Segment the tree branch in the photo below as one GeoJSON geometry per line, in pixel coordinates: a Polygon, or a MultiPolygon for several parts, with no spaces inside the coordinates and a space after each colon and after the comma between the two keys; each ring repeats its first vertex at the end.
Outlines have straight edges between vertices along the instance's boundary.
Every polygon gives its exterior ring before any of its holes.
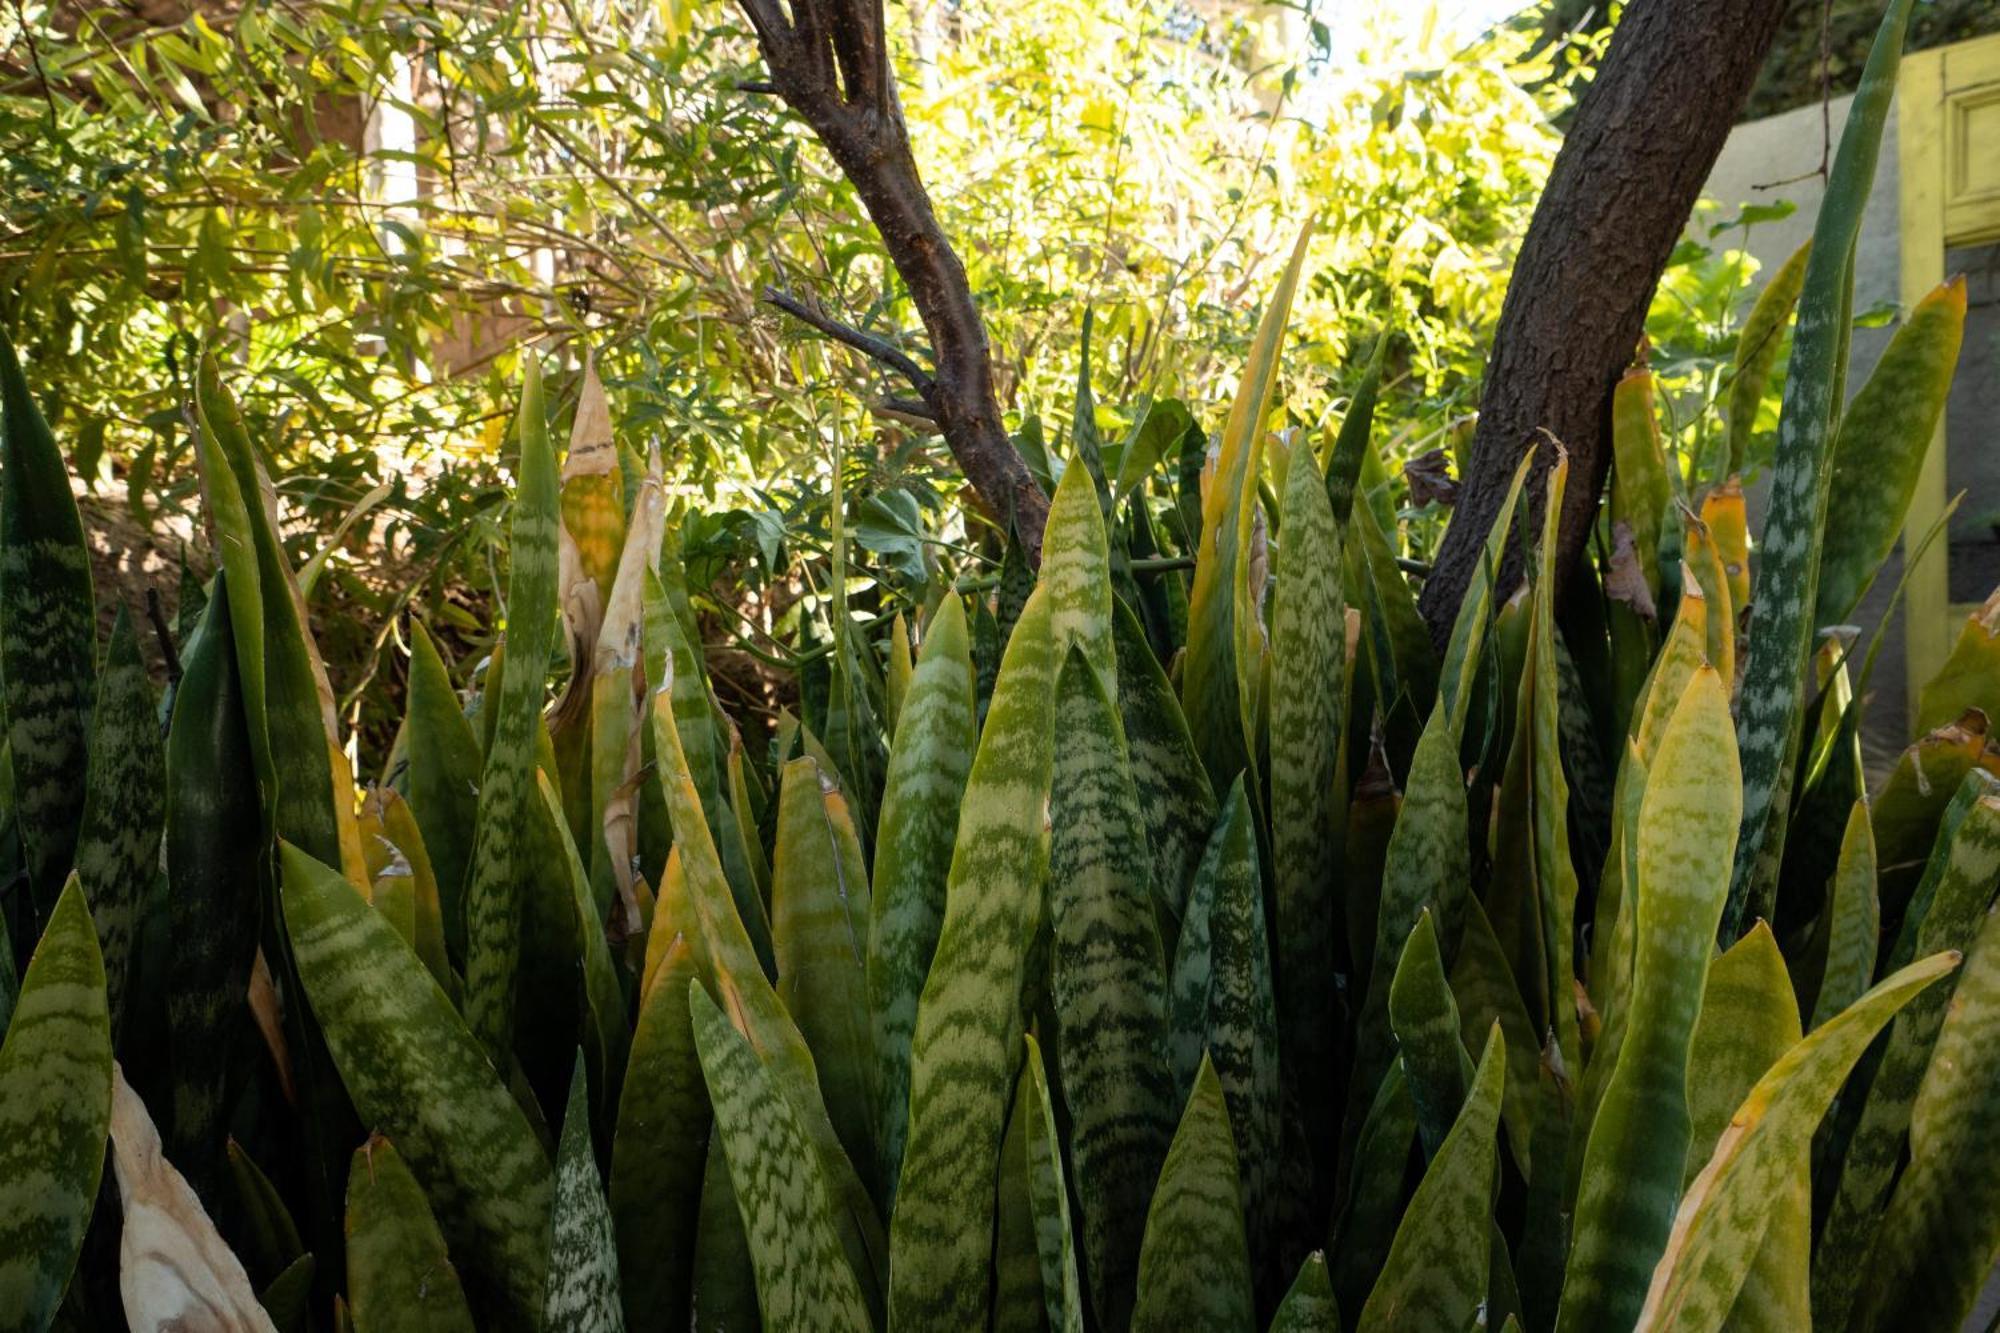
{"type": "Polygon", "coordinates": [[[765,303],[783,311],[827,336],[864,354],[901,374],[927,403],[937,388],[933,379],[909,357],[886,340],[838,321],[811,305],[775,288],[766,288],[762,298],[765,303]]]}

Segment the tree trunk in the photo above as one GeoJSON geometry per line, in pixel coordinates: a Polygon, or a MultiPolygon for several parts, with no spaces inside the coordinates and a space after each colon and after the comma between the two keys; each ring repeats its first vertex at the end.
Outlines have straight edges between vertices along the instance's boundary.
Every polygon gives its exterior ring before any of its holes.
{"type": "MultiPolygon", "coordinates": [[[[1442,646],[1523,451],[1546,429],[1568,449],[1572,465],[1560,525],[1557,567],[1566,580],[1587,542],[1610,461],[1609,420],[1612,389],[1634,357],[1653,290],[1779,27],[1787,0],[1634,0],[1616,30],[1602,65],[1581,99],[1516,261],[1486,370],[1479,421],[1457,508],[1419,603],[1434,638],[1442,646]]],[[[1522,553],[1510,547],[1501,587],[1518,580],[1522,553]]],[[[1542,478],[1553,460],[1545,448],[1533,471],[1542,478]]],[[[1532,500],[1538,512],[1545,494],[1538,485],[1532,500]]]]}

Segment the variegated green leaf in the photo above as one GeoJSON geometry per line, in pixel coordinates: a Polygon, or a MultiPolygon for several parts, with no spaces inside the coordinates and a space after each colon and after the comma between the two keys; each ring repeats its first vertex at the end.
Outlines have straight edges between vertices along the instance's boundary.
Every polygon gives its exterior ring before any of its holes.
{"type": "Polygon", "coordinates": [[[874,1062],[865,969],[869,905],[867,871],[844,797],[810,757],[787,763],[781,777],[772,898],[773,939],[778,967],[777,993],[812,1052],[825,1105],[847,1156],[866,1172],[875,1161],[873,1073],[874,1062]]]}
{"type": "Polygon", "coordinates": [[[763,1325],[777,1333],[793,1330],[841,1330],[870,1333],[873,1324],[845,1251],[815,1145],[788,1096],[696,980],[689,983],[689,1007],[703,1074],[716,1112],[715,1121],[755,1270],[763,1325]]]}
{"type": "Polygon", "coordinates": [[[1647,1279],[1667,1240],[1684,1177],[1691,1127],[1688,1099],[1689,1047],[1728,886],[1729,865],[1739,818],[1739,780],[1727,687],[1710,667],[1696,670],[1663,733],[1648,775],[1637,827],[1635,949],[1631,995],[1616,1063],[1590,1126],[1575,1214],[1575,1236],[1558,1317],[1558,1330],[1621,1327],[1635,1317],[1644,1300],[1647,1279]]]}
{"type": "Polygon", "coordinates": [[[159,865],[165,772],[156,701],[129,616],[121,604],[98,683],[81,826],[76,849],[76,869],[90,899],[106,970],[112,1031],[119,1034],[138,918],[159,865]]]}
{"type": "Polygon", "coordinates": [[[84,806],[84,789],[77,777],[85,768],[96,672],[94,600],[89,556],[62,454],[29,392],[11,341],[0,332],[0,518],[0,670],[13,775],[13,803],[23,845],[33,901],[39,916],[49,911],[70,868],[84,806]]]}
{"type": "Polygon", "coordinates": [[[1787,789],[1799,744],[1804,703],[1802,688],[1814,630],[1832,475],[1830,442],[1841,405],[1856,242],[1897,73],[1912,0],[1889,0],[1832,164],[1801,289],[1797,327],[1787,374],[1758,579],[1750,651],[1739,698],[1738,735],[1743,767],[1744,815],[1722,935],[1731,939],[1745,913],[1772,899],[1786,835],[1787,789]]]}
{"type": "MultiPolygon", "coordinates": [[[[1933,290],[1913,306],[1863,386],[1841,410],[1830,456],[1832,475],[1825,511],[1826,544],[1821,561],[1814,627],[1845,622],[1897,541],[1943,409],[1958,357],[1966,313],[1966,282],[1961,275],[1933,290]]],[[[1954,708],[1938,721],[1958,714],[1954,708]]]]}
{"type": "Polygon", "coordinates": [[[1782,343],[1782,335],[1798,299],[1811,249],[1811,241],[1799,247],[1768,280],[1739,333],[1734,353],[1727,404],[1728,454],[1725,475],[1733,477],[1743,472],[1755,421],[1782,343]]]}
{"type": "Polygon", "coordinates": [[[493,1319],[509,1327],[533,1328],[539,1323],[553,1182],[551,1166],[524,1115],[473,1036],[414,953],[339,874],[287,843],[282,849],[285,922],[308,999],[349,1093],[365,1120],[396,1142],[436,1210],[442,1228],[493,1319]]]}
{"type": "Polygon", "coordinates": [[[376,1135],[354,1153],[348,1178],[346,1209],[346,1298],[355,1333],[471,1333],[476,1328],[443,1236],[420,1187],[389,1140],[376,1135]]]}
{"type": "Polygon", "coordinates": [[[1723,1327],[1756,1257],[1774,1207],[1787,1196],[1783,1185],[1834,1095],[1874,1035],[1905,1002],[1957,965],[1955,954],[1931,956],[1892,975],[1786,1053],[1764,1074],[1731,1117],[1707,1162],[1685,1193],[1635,1327],[1643,1332],[1709,1333],[1723,1327]]]}
{"type": "Polygon", "coordinates": [[[581,1333],[621,1333],[625,1326],[619,1288],[619,1269],[613,1223],[600,1180],[590,1127],[590,1101],[583,1059],[579,1056],[574,1068],[557,1155],[548,1266],[548,1284],[543,1307],[543,1328],[581,1333]]]}
{"type": "Polygon", "coordinates": [[[961,599],[947,595],[931,620],[896,727],[877,832],[869,908],[867,979],[876,1058],[877,1128],[883,1198],[893,1198],[906,1134],[910,1072],[910,1044],[921,994],[944,915],[947,880],[965,785],[976,743],[975,703],[967,626],[961,599]]]}
{"type": "Polygon", "coordinates": [[[574,941],[573,950],[582,967],[582,1023],[586,1054],[594,1075],[595,1103],[608,1108],[616,1105],[631,1043],[624,992],[588,882],[580,853],[573,840],[558,797],[546,772],[535,773],[545,832],[555,834],[557,883],[540,882],[538,895],[558,902],[550,917],[567,925],[574,941]]]}
{"type": "Polygon", "coordinates": [[[406,715],[407,793],[437,879],[448,952],[461,961],[466,950],[465,885],[471,858],[483,763],[479,743],[462,710],[444,662],[423,624],[413,618],[406,715]]]}
{"type": "Polygon", "coordinates": [[[1064,1172],[1062,1142],[1057,1127],[1040,1044],[1030,1035],[1025,1038],[1026,1054],[1022,1078],[1028,1084],[1026,1138],[1027,1165],[1048,1327],[1056,1333],[1081,1333],[1084,1327],[1082,1287],[1070,1211],[1068,1184],[1064,1172]]]}
{"type": "Polygon", "coordinates": [[[1517,465],[1508,491],[1490,529],[1480,559],[1470,579],[1452,627],[1440,676],[1441,699],[1445,705],[1454,737],[1462,737],[1473,700],[1475,677],[1483,660],[1482,651],[1489,624],[1494,615],[1493,596],[1502,556],[1513,534],[1515,510],[1534,456],[1529,450],[1517,465]]]}
{"type": "Polygon", "coordinates": [[[112,1056],[102,957],[83,891],[73,873],[56,903],[28,965],[0,1055],[0,1328],[9,1333],[39,1333],[50,1326],[81,1251],[104,1163],[112,1096],[112,1056]]]}
{"type": "Polygon", "coordinates": [[[735,1333],[739,1330],[760,1328],[756,1278],[742,1216],[735,1197],[719,1133],[710,1137],[702,1185],[692,1280],[692,1326],[696,1333],[735,1333]]]}
{"type": "Polygon", "coordinates": [[[1331,511],[1337,525],[1345,527],[1349,520],[1355,491],[1364,459],[1372,454],[1369,440],[1390,333],[1386,328],[1378,332],[1369,357],[1334,441],[1327,452],[1325,477],[1331,511]]]}
{"type": "Polygon", "coordinates": [[[2000,594],[1996,594],[1967,616],[1944,664],[1921,689],[1914,725],[1919,734],[1930,732],[1964,716],[1969,709],[1978,708],[1989,720],[2000,716],[2000,645],[2000,594]]]}
{"type": "MultiPolygon", "coordinates": [[[[1689,1053],[1688,1098],[1692,1126],[1685,1177],[1690,1184],[1709,1159],[1734,1114],[1760,1078],[1803,1037],[1790,977],[1770,928],[1761,921],[1711,965],[1689,1053]]],[[[1794,1143],[1792,1166],[1777,1182],[1757,1254],[1728,1318],[1730,1328],[1777,1333],[1810,1327],[1808,1280],[1810,1268],[1811,1206],[1809,1143],[1794,1143]]]]}
{"type": "MultiPolygon", "coordinates": [[[[1179,703],[1132,610],[1121,602],[1114,609],[1114,639],[1120,685],[1118,701],[1131,771],[1152,864],[1151,884],[1163,914],[1163,926],[1177,926],[1216,814],[1215,794],[1193,742],[1179,703]]],[[[1172,949],[1171,932],[1164,932],[1162,946],[1172,949]]]]}
{"type": "Polygon", "coordinates": [[[1117,685],[1111,623],[1113,595],[1105,525],[1091,468],[1067,468],[1052,500],[1044,533],[1040,585],[1048,589],[1054,650],[1064,655],[1072,644],[1078,646],[1112,698],[1116,699],[1117,685]]]}
{"type": "Polygon", "coordinates": [[[1820,928],[1824,964],[1814,1003],[1811,1027],[1818,1028],[1858,997],[1866,988],[1875,970],[1880,915],[1876,879],[1876,847],[1867,802],[1858,800],[1853,804],[1820,928]]]}
{"type": "Polygon", "coordinates": [[[1363,1333],[1387,1329],[1442,1333],[1464,1329],[1474,1323],[1487,1296],[1491,1204],[1498,1163],[1497,1128],[1505,1075],[1504,1039],[1497,1025],[1489,1033],[1465,1102],[1444,1142],[1433,1157],[1397,1229],[1385,1267],[1368,1298],[1356,1326],[1363,1333]]]}
{"type": "MultiPolygon", "coordinates": [[[[699,1203],[711,1118],[688,1011],[688,984],[697,972],[688,942],[676,934],[665,948],[658,966],[646,982],[621,1095],[611,1157],[609,1201],[619,1248],[620,1282],[629,1327],[685,1326],[688,1318],[699,1203]]],[[[657,914],[653,930],[672,929],[657,914]]]]}
{"type": "Polygon", "coordinates": [[[1339,1333],[1341,1326],[1339,1311],[1332,1288],[1324,1254],[1315,1250],[1302,1264],[1297,1276],[1269,1325],[1268,1333],[1339,1333]]]}
{"type": "Polygon", "coordinates": [[[1079,648],[1071,649],[1060,673],[1055,697],[1056,731],[1063,739],[1054,761],[1049,818],[1052,832],[1047,904],[1052,935],[1051,982],[1057,1032],[1056,1053],[1071,1119],[1070,1141],[1082,1214],[1081,1235],[1098,1322],[1121,1328],[1129,1318],[1146,1206],[1173,1133],[1174,1083],[1166,1065],[1166,968],[1150,886],[1144,827],[1116,713],[1079,648]]]}
{"type": "Polygon", "coordinates": [[[1474,1072],[1461,1039],[1459,1014],[1446,979],[1432,915],[1425,910],[1407,939],[1391,982],[1388,1003],[1389,1022],[1399,1048],[1399,1057],[1416,1111],[1419,1134],[1427,1159],[1436,1156],[1458,1115],[1474,1072]]]}
{"type": "Polygon", "coordinates": [[[921,997],[913,1039],[909,1130],[892,1222],[891,1322],[919,1327],[974,1327],[986,1322],[988,1298],[984,1276],[992,1241],[986,1226],[972,1221],[991,1216],[993,1174],[1019,1059],[1021,1024],[1019,1009],[1028,944],[1040,911],[1040,885],[1047,868],[1048,844],[1044,821],[1053,752],[1053,715],[1048,706],[1056,681],[1049,589],[1043,585],[1031,596],[1007,646],[961,808],[937,950],[921,997]]]}
{"type": "Polygon", "coordinates": [[[1024,1067],[1016,1081],[996,1170],[989,1285],[992,1289],[991,1329],[996,1333],[1048,1333],[1048,1319],[1034,1199],[1032,1194],[1028,1127],[1032,1118],[1030,1084],[1024,1067]]]}
{"type": "Polygon", "coordinates": [[[1480,902],[1469,900],[1465,926],[1450,974],[1450,989],[1459,1014],[1461,1050],[1467,1051],[1497,1021],[1507,1041],[1509,1068],[1502,1112],[1514,1161],[1534,1180],[1531,1148],[1537,1140],[1535,1121],[1540,1098],[1539,1069],[1543,1056],[1536,1043],[1537,1026],[1529,1014],[1509,962],[1480,902]]]}
{"type": "Polygon", "coordinates": [[[507,652],[495,706],[494,731],[480,782],[476,828],[464,894],[466,928],[465,1007],[467,1022],[497,1064],[505,1066],[511,1051],[524,903],[535,888],[526,835],[536,793],[537,748],[555,629],[558,489],[555,460],[548,437],[538,360],[529,356],[518,417],[519,479],[511,522],[507,652]]]}
{"type": "Polygon", "coordinates": [[[1147,1214],[1131,1333],[1179,1333],[1192,1327],[1223,1333],[1246,1333],[1254,1327],[1251,1262],[1244,1224],[1240,1178],[1226,1099],[1212,1064],[1202,1059],[1147,1214]]]}
{"type": "Polygon", "coordinates": [[[1401,1064],[1392,1062],[1356,1135],[1345,1209],[1337,1229],[1332,1262],[1334,1283],[1342,1306],[1351,1311],[1361,1308],[1385,1264],[1405,1201],[1405,1179],[1416,1137],[1416,1111],[1401,1064]]]}

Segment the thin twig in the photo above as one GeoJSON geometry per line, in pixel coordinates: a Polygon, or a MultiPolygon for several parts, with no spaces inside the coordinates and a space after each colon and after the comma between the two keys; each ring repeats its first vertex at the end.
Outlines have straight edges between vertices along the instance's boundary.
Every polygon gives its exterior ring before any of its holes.
{"type": "Polygon", "coordinates": [[[775,288],[766,288],[762,298],[765,303],[783,311],[830,337],[897,371],[927,400],[935,391],[935,382],[915,361],[884,339],[837,321],[815,307],[775,288]]]}

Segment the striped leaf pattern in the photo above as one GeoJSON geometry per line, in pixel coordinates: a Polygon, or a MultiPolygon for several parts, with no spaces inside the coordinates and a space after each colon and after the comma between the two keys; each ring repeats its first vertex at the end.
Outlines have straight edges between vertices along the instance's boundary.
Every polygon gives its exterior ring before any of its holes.
{"type": "Polygon", "coordinates": [[[1858,997],[1866,988],[1875,971],[1880,912],[1877,892],[1876,853],[1872,822],[1865,800],[1854,802],[1842,842],[1821,929],[1825,936],[1824,963],[1813,1008],[1811,1027],[1818,1028],[1858,997]]]}
{"type": "Polygon", "coordinates": [[[1037,914],[1048,854],[1045,818],[1053,750],[1053,716],[1047,705],[1057,678],[1049,590],[1044,584],[1033,593],[1008,642],[963,800],[936,954],[920,1001],[913,1038],[909,1130],[892,1222],[891,1321],[918,1327],[983,1325],[988,1301],[984,1276],[991,1237],[965,1219],[991,1216],[992,1181],[1020,1049],[1019,1007],[1027,945],[1037,914]]]}
{"type": "Polygon", "coordinates": [[[575,1065],[556,1159],[547,1288],[543,1310],[543,1328],[581,1333],[621,1333],[625,1326],[620,1296],[618,1259],[612,1221],[599,1175],[590,1127],[589,1095],[582,1058],[575,1065]]]}
{"type": "Polygon", "coordinates": [[[1269,1333],[1338,1333],[1341,1326],[1339,1311],[1332,1288],[1324,1254],[1316,1251],[1301,1265],[1297,1276],[1275,1314],[1269,1327],[1269,1333]]]}
{"type": "Polygon", "coordinates": [[[0,683],[4,696],[13,790],[33,899],[39,915],[49,912],[70,868],[85,800],[77,775],[84,770],[96,675],[94,595],[88,553],[62,454],[29,392],[11,341],[0,332],[0,510],[0,683]]]}
{"type": "Polygon", "coordinates": [[[453,959],[463,960],[466,949],[464,891],[478,816],[478,796],[484,762],[478,742],[460,704],[444,662],[425,626],[413,619],[407,702],[404,726],[408,753],[407,793],[437,879],[448,949],[453,959]]]}
{"type": "Polygon", "coordinates": [[[1117,685],[1111,621],[1113,600],[1110,565],[1104,521],[1090,467],[1067,468],[1052,500],[1045,532],[1039,584],[1049,590],[1052,641],[1058,654],[1065,654],[1072,645],[1077,646],[1115,700],[1117,685]]]}
{"type": "Polygon", "coordinates": [[[1436,1156],[1457,1117],[1474,1073],[1461,1039],[1459,1014],[1444,972],[1432,915],[1427,911],[1420,916],[1403,949],[1390,986],[1388,1012],[1406,1082],[1416,1111],[1418,1129],[1427,1159],[1436,1156]]]}
{"type": "Polygon", "coordinates": [[[1114,1329],[1128,1320],[1147,1202],[1173,1134],[1174,1085],[1166,1064],[1166,967],[1148,879],[1145,833],[1115,711],[1081,649],[1072,647],[1057,679],[1055,730],[1063,739],[1054,760],[1050,806],[1052,837],[1048,886],[1053,1001],[1057,1024],[1056,1055],[1071,1116],[1070,1145],[1082,1207],[1081,1238],[1099,1320],[1114,1329]]]}
{"type": "Polygon", "coordinates": [[[1062,1141],[1058,1133],[1047,1073],[1039,1044],[1032,1035],[1025,1037],[1026,1054],[1022,1078],[1027,1085],[1025,1139],[1028,1181],[1048,1327],[1058,1333],[1082,1333],[1084,1326],[1082,1288],[1063,1161],[1062,1141]]]}
{"type": "Polygon", "coordinates": [[[885,1198],[892,1198],[906,1133],[910,1072],[910,1046],[919,1000],[944,916],[946,889],[964,790],[976,741],[975,703],[968,631],[962,600],[947,596],[930,622],[897,723],[876,837],[869,910],[867,978],[876,1059],[877,1129],[885,1198]]]}
{"type": "Polygon", "coordinates": [[[310,1004],[348,1091],[364,1118],[398,1145],[438,1214],[439,1223],[492,1319],[507,1327],[534,1329],[540,1320],[553,1180],[551,1166],[527,1121],[475,1038],[420,962],[383,918],[335,871],[288,844],[282,849],[285,922],[310,1004]]]}
{"type": "Polygon", "coordinates": [[[348,1179],[346,1201],[346,1247],[348,1311],[355,1333],[470,1333],[476,1327],[442,1234],[420,1187],[389,1140],[378,1135],[354,1153],[348,1179]]]}
{"type": "Polygon", "coordinates": [[[39,1333],[50,1326],[79,1255],[98,1190],[109,1127],[113,1068],[104,971],[97,937],[81,887],[73,874],[57,901],[25,973],[0,1054],[0,1328],[9,1333],[39,1333]]]}
{"type": "Polygon", "coordinates": [[[1249,1246],[1245,1234],[1239,1172],[1227,1103],[1213,1065],[1202,1059],[1148,1210],[1139,1267],[1137,1299],[1130,1327],[1134,1333],[1176,1333],[1193,1327],[1225,1333],[1248,1333],[1254,1320],[1249,1246]]]}
{"type": "MultiPolygon", "coordinates": [[[[1132,776],[1152,864],[1151,882],[1167,923],[1178,923],[1216,815],[1216,798],[1178,702],[1133,610],[1120,601],[1114,610],[1114,635],[1119,683],[1118,701],[1132,776]]],[[[1163,935],[1163,944],[1171,950],[1173,940],[1163,935]]]]}

